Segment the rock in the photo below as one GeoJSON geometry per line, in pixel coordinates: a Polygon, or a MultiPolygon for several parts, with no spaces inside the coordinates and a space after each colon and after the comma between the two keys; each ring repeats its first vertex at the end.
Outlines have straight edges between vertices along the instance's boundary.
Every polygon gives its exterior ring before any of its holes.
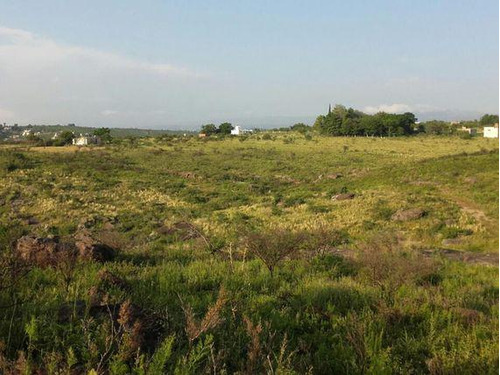
{"type": "Polygon", "coordinates": [[[84,260],[93,260],[97,261],[102,262],[113,260],[116,256],[116,250],[106,244],[100,243],[95,239],[93,237],[88,231],[83,230],[75,236],[75,245],[78,250],[80,258],[84,260]]]}
{"type": "Polygon", "coordinates": [[[338,194],[332,197],[332,200],[338,200],[336,201],[346,200],[350,200],[354,198],[355,196],[355,194],[353,193],[341,193],[343,194],[338,194]]]}
{"type": "Polygon", "coordinates": [[[477,181],[477,179],[473,177],[467,177],[469,178],[465,178],[465,182],[471,184],[471,185],[476,183],[477,181]]]}
{"type": "Polygon", "coordinates": [[[334,174],[329,174],[325,176],[326,178],[331,179],[338,179],[343,177],[343,175],[339,173],[332,173],[334,174]]]}
{"type": "Polygon", "coordinates": [[[188,222],[182,221],[174,223],[172,226],[162,226],[157,229],[158,234],[178,237],[181,241],[185,241],[196,238],[200,237],[200,233],[195,226],[188,222]]]}
{"type": "Polygon", "coordinates": [[[64,261],[73,260],[77,258],[77,251],[73,244],[67,243],[61,243],[58,238],[39,237],[32,235],[20,237],[16,243],[16,253],[18,257],[27,263],[41,267],[48,267],[53,266],[64,261]]]}
{"type": "Polygon", "coordinates": [[[24,220],[24,223],[28,225],[35,225],[39,224],[39,221],[34,217],[29,217],[24,220]]]}
{"type": "Polygon", "coordinates": [[[426,213],[423,209],[417,208],[411,208],[413,209],[404,210],[400,210],[393,214],[391,218],[396,221],[406,221],[418,219],[424,216],[426,213]]]}

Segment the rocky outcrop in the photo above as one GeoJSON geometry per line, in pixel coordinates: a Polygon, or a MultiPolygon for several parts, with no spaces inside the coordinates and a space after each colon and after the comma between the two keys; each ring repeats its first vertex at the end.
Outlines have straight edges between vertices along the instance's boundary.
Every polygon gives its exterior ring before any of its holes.
{"type": "Polygon", "coordinates": [[[399,221],[405,221],[414,220],[418,219],[422,217],[426,214],[425,210],[424,210],[420,208],[411,208],[413,209],[401,210],[397,211],[396,213],[391,216],[392,220],[399,221]]]}
{"type": "Polygon", "coordinates": [[[355,195],[354,193],[341,193],[343,194],[338,194],[333,196],[332,199],[333,200],[339,201],[346,200],[350,200],[354,199],[355,195]]]}
{"type": "Polygon", "coordinates": [[[80,260],[87,261],[99,261],[101,262],[113,260],[116,255],[116,250],[105,244],[101,243],[92,237],[89,232],[83,231],[75,236],[74,240],[63,242],[57,237],[40,237],[33,235],[27,235],[20,238],[16,241],[15,251],[16,255],[23,261],[32,265],[43,267],[48,267],[55,266],[64,262],[80,260]]]}
{"type": "Polygon", "coordinates": [[[77,255],[76,247],[70,243],[61,243],[57,237],[39,237],[32,235],[28,235],[20,238],[16,244],[16,255],[24,262],[41,267],[48,267],[53,266],[61,262],[69,260],[76,259],[77,255]]]}
{"type": "Polygon", "coordinates": [[[116,256],[116,250],[109,246],[105,244],[101,243],[93,237],[91,233],[87,231],[80,231],[75,237],[75,245],[78,250],[78,256],[83,260],[92,260],[101,262],[113,260],[116,256]]]}

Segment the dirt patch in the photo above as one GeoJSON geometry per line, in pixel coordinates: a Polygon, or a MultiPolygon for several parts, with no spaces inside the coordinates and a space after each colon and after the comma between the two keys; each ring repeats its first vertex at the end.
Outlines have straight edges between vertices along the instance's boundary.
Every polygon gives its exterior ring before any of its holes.
{"type": "Polygon", "coordinates": [[[478,253],[461,251],[457,250],[447,249],[431,249],[429,250],[425,250],[422,252],[424,256],[429,257],[436,256],[440,256],[447,259],[473,264],[482,264],[487,265],[498,266],[499,262],[499,253],[478,253]]]}

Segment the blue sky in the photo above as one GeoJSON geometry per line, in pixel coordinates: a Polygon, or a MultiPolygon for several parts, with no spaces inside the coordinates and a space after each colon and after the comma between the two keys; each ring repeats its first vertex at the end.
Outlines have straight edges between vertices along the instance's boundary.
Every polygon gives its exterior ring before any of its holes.
{"type": "Polygon", "coordinates": [[[311,122],[332,103],[340,103],[367,111],[414,111],[420,119],[436,118],[451,119],[470,118],[486,112],[498,113],[499,52],[498,25],[498,1],[489,0],[475,1],[209,1],[66,1],[0,0],[0,121],[24,123],[69,123],[97,126],[129,126],[163,128],[198,128],[202,123],[229,121],[247,126],[290,125],[297,121],[311,122]]]}

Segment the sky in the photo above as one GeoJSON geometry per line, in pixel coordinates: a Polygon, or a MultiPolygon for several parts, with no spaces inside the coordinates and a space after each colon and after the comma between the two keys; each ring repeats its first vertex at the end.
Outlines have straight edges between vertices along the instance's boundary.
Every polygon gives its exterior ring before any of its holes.
{"type": "Polygon", "coordinates": [[[484,113],[498,113],[499,97],[499,6],[496,0],[411,0],[303,1],[263,0],[241,1],[192,0],[188,1],[146,0],[85,0],[0,0],[0,122],[27,124],[58,124],[75,123],[82,126],[130,127],[172,129],[196,129],[205,123],[230,122],[248,127],[289,126],[299,121],[311,124],[317,115],[326,113],[329,104],[339,103],[367,112],[414,112],[420,120],[437,119],[455,120],[475,118],[484,113]]]}

